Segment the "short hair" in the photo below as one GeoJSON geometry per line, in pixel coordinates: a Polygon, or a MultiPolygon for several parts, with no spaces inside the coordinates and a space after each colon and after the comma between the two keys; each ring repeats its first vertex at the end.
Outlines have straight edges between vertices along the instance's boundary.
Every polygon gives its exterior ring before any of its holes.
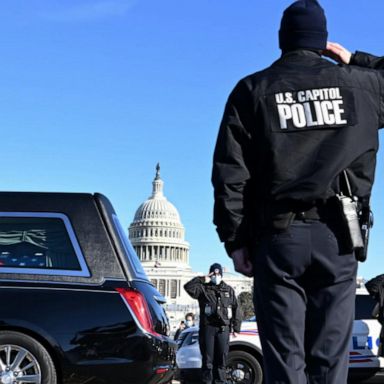
{"type": "Polygon", "coordinates": [[[185,319],[187,319],[187,317],[192,317],[192,320],[195,320],[195,315],[191,312],[190,312],[185,315],[185,319]]]}

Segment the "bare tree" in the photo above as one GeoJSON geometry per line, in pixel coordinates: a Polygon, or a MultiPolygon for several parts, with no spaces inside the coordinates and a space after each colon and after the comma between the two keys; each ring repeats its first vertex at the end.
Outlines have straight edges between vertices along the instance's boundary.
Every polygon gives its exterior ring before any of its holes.
{"type": "Polygon", "coordinates": [[[237,299],[242,311],[243,317],[243,319],[247,319],[255,315],[254,310],[253,300],[253,296],[251,292],[244,291],[239,294],[239,295],[237,299]]]}

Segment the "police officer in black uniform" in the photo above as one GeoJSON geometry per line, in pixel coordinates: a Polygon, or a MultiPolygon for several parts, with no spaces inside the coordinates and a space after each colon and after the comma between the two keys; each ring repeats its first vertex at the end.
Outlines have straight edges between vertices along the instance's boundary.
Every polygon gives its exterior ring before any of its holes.
{"type": "Polygon", "coordinates": [[[352,56],[349,65],[338,65],[321,56],[323,52],[344,61],[334,45],[326,52],[327,31],[324,11],[316,0],[298,0],[286,9],[282,17],[279,40],[282,56],[269,67],[240,80],[230,95],[226,105],[215,148],[212,179],[215,195],[214,222],[237,271],[254,278],[254,296],[256,316],[262,345],[266,384],[346,384],[348,368],[348,352],[353,322],[357,263],[337,196],[344,192],[347,180],[352,193],[362,204],[369,200],[373,183],[378,142],[378,129],[384,126],[384,75],[380,68],[384,60],[359,52],[352,56]]]}
{"type": "Polygon", "coordinates": [[[239,332],[241,325],[241,316],[234,290],[222,280],[223,272],[221,265],[216,263],[209,268],[209,275],[200,277],[196,277],[184,285],[184,288],[190,296],[198,300],[200,311],[199,338],[200,349],[202,356],[202,382],[206,384],[226,384],[226,358],[228,353],[229,343],[229,336],[231,332],[239,332]]]}

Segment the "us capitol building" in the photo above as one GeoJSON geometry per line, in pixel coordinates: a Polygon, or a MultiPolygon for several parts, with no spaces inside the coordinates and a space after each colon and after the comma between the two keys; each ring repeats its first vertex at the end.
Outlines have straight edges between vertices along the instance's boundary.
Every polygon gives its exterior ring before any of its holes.
{"type": "MultiPolygon", "coordinates": [[[[167,298],[166,310],[174,327],[184,317],[185,313],[190,312],[198,314],[199,310],[197,302],[188,295],[183,288],[184,284],[195,276],[207,274],[209,264],[204,272],[193,272],[189,264],[189,244],[185,239],[185,230],[177,210],[174,205],[167,200],[163,193],[163,182],[160,176],[160,168],[159,163],[156,168],[156,174],[152,183],[153,187],[151,196],[139,206],[129,227],[129,238],[149,278],[162,295],[167,298]]],[[[228,272],[224,268],[224,281],[234,288],[237,296],[243,291],[251,291],[252,280],[241,275],[228,272]]]]}

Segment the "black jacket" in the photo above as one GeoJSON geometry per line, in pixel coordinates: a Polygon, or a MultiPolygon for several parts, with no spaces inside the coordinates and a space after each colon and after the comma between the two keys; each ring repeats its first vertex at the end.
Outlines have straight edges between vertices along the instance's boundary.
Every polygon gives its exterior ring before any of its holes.
{"type": "Polygon", "coordinates": [[[228,98],[215,147],[212,177],[215,198],[214,219],[221,241],[225,242],[228,251],[247,245],[248,239],[266,223],[265,218],[269,208],[278,202],[302,202],[310,204],[334,196],[339,190],[339,175],[346,168],[352,185],[352,192],[363,200],[369,198],[373,184],[378,143],[378,129],[384,126],[384,72],[376,69],[382,68],[384,60],[362,53],[355,54],[351,65],[336,65],[312,51],[299,50],[287,53],[265,70],[246,77],[238,83],[228,98]]]}
{"type": "Polygon", "coordinates": [[[198,300],[200,311],[200,328],[202,328],[208,324],[220,327],[221,326],[229,325],[234,332],[239,332],[241,327],[241,311],[236,298],[233,288],[223,281],[217,285],[210,283],[205,283],[205,277],[195,277],[184,285],[184,288],[191,297],[198,300]]]}
{"type": "Polygon", "coordinates": [[[365,284],[368,291],[373,298],[377,301],[377,305],[375,313],[373,313],[373,317],[377,318],[382,326],[379,339],[380,343],[378,351],[378,355],[384,357],[384,274],[381,274],[372,279],[365,284]]]}

